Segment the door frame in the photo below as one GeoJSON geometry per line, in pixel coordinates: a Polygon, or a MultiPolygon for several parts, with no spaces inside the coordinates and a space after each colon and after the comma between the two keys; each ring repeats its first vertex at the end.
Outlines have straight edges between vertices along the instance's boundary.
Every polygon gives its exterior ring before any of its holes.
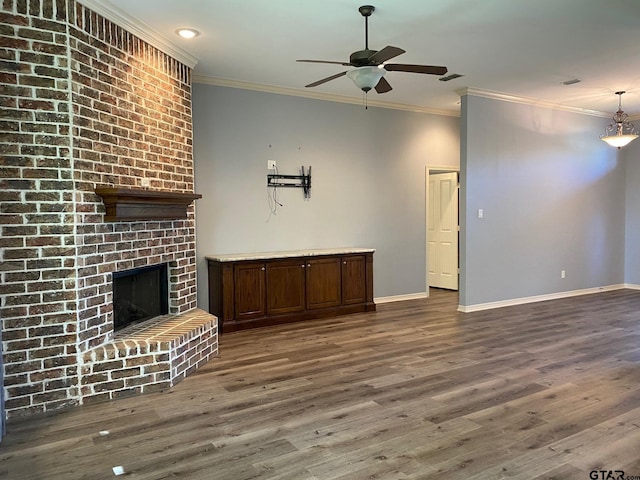
{"type": "MultiPolygon", "coordinates": [[[[447,166],[427,165],[425,168],[425,287],[426,297],[429,298],[429,247],[428,249],[429,241],[429,178],[430,174],[447,173],[452,173],[454,172],[458,174],[458,185],[460,181],[460,167],[452,166],[447,166]]],[[[458,219],[459,217],[459,204],[458,206],[458,219]]],[[[460,249],[458,241],[458,251],[460,249]]]]}

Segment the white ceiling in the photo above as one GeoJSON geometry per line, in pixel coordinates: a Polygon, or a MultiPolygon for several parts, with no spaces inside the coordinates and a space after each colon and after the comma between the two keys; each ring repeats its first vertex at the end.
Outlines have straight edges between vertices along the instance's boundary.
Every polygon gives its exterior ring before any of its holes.
{"type": "MultiPolygon", "coordinates": [[[[436,76],[389,71],[385,77],[393,87],[393,91],[380,95],[370,92],[368,100],[410,105],[423,110],[459,112],[459,89],[471,88],[611,114],[617,109],[616,90],[628,91],[622,98],[623,110],[631,115],[640,114],[640,0],[370,0],[377,9],[369,21],[369,48],[378,50],[389,44],[407,51],[390,62],[448,66],[450,72],[465,76],[449,82],[440,82],[436,76]],[[565,87],[561,82],[579,78],[581,83],[565,87]]],[[[311,89],[305,89],[304,85],[347,69],[338,65],[296,63],[296,58],[347,61],[350,53],[364,48],[364,21],[357,9],[365,0],[92,0],[135,20],[145,29],[160,35],[198,59],[194,72],[198,80],[227,83],[240,82],[308,93],[351,97],[361,102],[362,94],[346,76],[311,89]],[[191,41],[182,39],[174,33],[178,27],[193,27],[202,34],[191,41]]]]}

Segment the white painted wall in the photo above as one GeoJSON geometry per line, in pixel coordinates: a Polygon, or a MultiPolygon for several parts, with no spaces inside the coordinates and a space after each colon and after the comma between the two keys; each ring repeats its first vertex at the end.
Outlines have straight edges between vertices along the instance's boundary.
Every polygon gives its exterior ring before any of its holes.
{"type": "Polygon", "coordinates": [[[374,258],[374,296],[379,297],[425,292],[425,165],[459,167],[459,118],[359,106],[195,83],[193,90],[194,143],[196,191],[204,195],[197,203],[198,305],[208,309],[206,255],[214,254],[336,247],[371,247],[377,249],[374,258]],[[266,164],[269,159],[276,160],[281,174],[297,174],[301,165],[313,166],[311,199],[306,201],[299,189],[279,189],[279,201],[284,205],[271,217],[267,201],[266,164]]]}
{"type": "MultiPolygon", "coordinates": [[[[599,140],[598,135],[608,122],[603,118],[474,96],[463,96],[462,101],[461,130],[461,272],[460,304],[467,307],[500,301],[624,283],[625,214],[625,170],[616,150],[599,140]],[[477,212],[481,207],[485,217],[479,220],[477,212]],[[566,270],[566,279],[560,279],[560,270],[566,270]]],[[[635,185],[640,185],[640,170],[635,175],[635,185]]],[[[639,264],[637,256],[632,262],[639,264]]]]}

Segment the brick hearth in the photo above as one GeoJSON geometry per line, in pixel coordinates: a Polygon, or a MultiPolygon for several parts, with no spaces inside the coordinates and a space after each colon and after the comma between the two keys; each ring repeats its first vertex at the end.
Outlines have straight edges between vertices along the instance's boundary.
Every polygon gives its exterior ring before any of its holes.
{"type": "Polygon", "coordinates": [[[137,325],[133,325],[117,332],[114,340],[85,352],[82,360],[83,378],[86,383],[82,388],[84,396],[96,401],[127,396],[133,393],[146,393],[165,389],[171,387],[209,361],[217,353],[217,320],[205,311],[194,309],[184,314],[160,316],[137,325]]]}
{"type": "Polygon", "coordinates": [[[196,309],[195,206],[189,206],[186,219],[139,222],[105,222],[103,200],[93,191],[97,187],[139,188],[144,178],[153,190],[194,193],[193,176],[190,67],[169,56],[73,0],[4,0],[1,7],[4,45],[0,70],[3,144],[0,165],[3,171],[0,187],[2,301],[0,307],[7,416],[18,416],[170,386],[218,352],[215,318],[196,309]],[[159,319],[170,325],[189,317],[190,331],[168,340],[114,337],[111,273],[161,263],[169,264],[169,318],[159,319]]]}

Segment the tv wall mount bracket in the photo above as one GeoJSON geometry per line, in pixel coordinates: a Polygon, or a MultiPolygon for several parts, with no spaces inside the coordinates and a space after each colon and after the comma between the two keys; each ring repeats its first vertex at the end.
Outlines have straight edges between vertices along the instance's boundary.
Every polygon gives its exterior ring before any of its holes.
{"type": "Polygon", "coordinates": [[[306,199],[310,198],[311,180],[311,166],[309,166],[307,171],[305,174],[305,167],[301,165],[300,174],[298,175],[292,175],[270,174],[267,175],[267,186],[275,188],[281,187],[290,188],[302,188],[304,196],[306,199]]]}

